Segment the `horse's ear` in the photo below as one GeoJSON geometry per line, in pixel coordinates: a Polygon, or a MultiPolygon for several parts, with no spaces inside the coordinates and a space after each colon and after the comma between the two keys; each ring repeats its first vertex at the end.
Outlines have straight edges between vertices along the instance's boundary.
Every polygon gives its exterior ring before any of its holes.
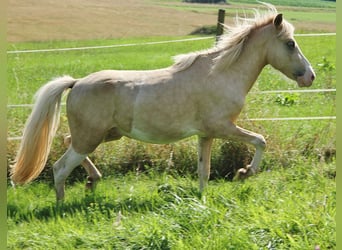
{"type": "Polygon", "coordinates": [[[283,20],[283,14],[276,14],[278,15],[274,18],[273,22],[276,28],[279,28],[283,20]]]}

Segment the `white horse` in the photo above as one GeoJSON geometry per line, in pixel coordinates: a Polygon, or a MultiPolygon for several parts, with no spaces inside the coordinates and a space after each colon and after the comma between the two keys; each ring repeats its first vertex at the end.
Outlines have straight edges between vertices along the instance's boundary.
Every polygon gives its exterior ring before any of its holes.
{"type": "Polygon", "coordinates": [[[82,164],[89,174],[87,187],[93,189],[101,174],[87,156],[95,150],[99,144],[105,141],[118,140],[123,136],[151,143],[169,143],[194,135],[198,135],[198,168],[200,191],[204,189],[208,181],[210,170],[211,146],[214,138],[234,139],[254,145],[256,149],[251,164],[238,170],[237,177],[244,178],[255,173],[262,157],[266,144],[263,136],[237,126],[235,122],[243,107],[245,98],[264,66],[269,64],[290,78],[296,81],[300,87],[310,86],[315,78],[315,74],[310,64],[301,51],[293,36],[294,29],[273,6],[266,14],[255,13],[255,19],[243,19],[242,23],[228,30],[216,46],[209,50],[177,56],[173,65],[164,69],[141,71],[126,71],[106,70],[97,72],[80,79],[76,79],[66,76],[55,79],[45,85],[37,92],[35,105],[24,129],[22,142],[14,165],[11,170],[13,183],[25,184],[38,176],[45,166],[53,138],[58,127],[61,96],[66,89],[71,89],[67,99],[67,115],[72,139],[66,152],[53,166],[55,187],[58,201],[64,198],[65,180],[76,166],[82,164]]]}

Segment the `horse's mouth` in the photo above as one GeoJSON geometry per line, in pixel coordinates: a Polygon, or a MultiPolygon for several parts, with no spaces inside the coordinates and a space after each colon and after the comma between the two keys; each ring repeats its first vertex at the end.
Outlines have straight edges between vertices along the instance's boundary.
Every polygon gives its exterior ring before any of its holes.
{"type": "Polygon", "coordinates": [[[297,82],[299,87],[307,87],[311,86],[315,78],[315,73],[311,69],[303,72],[302,71],[296,72],[293,75],[294,78],[297,82]]]}

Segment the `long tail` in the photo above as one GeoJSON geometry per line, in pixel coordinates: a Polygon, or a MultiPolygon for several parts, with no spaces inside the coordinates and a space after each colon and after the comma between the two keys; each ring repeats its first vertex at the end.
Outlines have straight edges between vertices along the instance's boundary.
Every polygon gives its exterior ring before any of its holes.
{"type": "Polygon", "coordinates": [[[59,124],[60,110],[60,106],[62,94],[67,88],[72,88],[77,80],[69,76],[65,76],[52,80],[38,90],[36,94],[36,100],[31,114],[27,121],[23,132],[23,136],[19,150],[16,157],[15,163],[11,169],[11,177],[13,182],[17,184],[24,184],[29,182],[36,178],[42,171],[46,163],[52,142],[52,140],[56,133],[59,124]]]}

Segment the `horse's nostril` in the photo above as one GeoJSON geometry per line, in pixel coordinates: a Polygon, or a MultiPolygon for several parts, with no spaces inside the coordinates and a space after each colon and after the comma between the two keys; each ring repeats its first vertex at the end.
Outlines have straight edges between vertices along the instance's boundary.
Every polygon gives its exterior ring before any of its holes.
{"type": "Polygon", "coordinates": [[[312,74],[311,79],[313,82],[315,80],[315,76],[316,75],[312,74]]]}

